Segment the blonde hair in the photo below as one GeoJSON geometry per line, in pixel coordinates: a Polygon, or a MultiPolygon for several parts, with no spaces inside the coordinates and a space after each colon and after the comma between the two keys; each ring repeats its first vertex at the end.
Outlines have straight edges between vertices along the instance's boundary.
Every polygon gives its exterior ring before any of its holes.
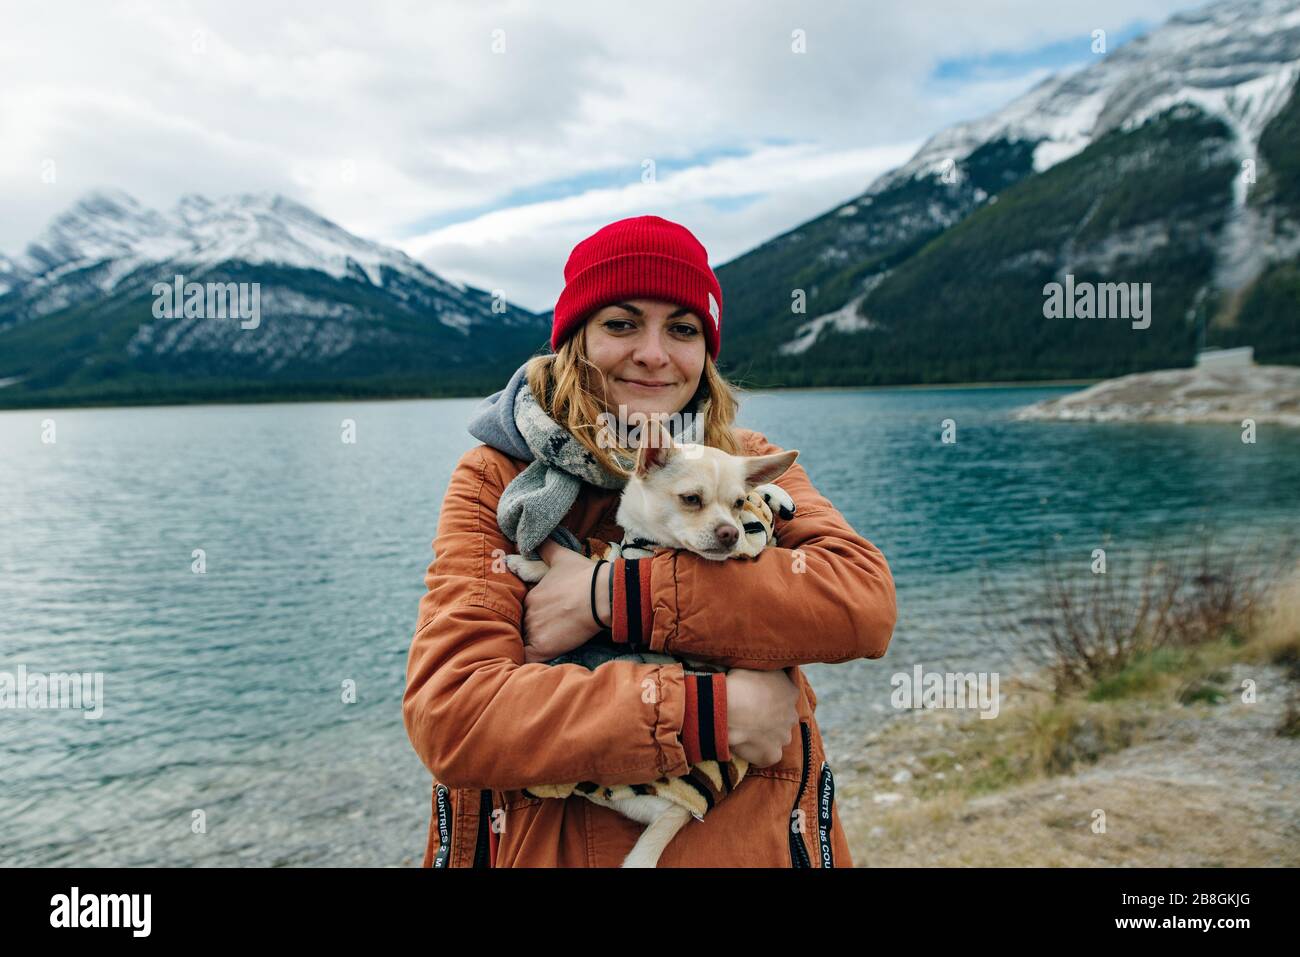
{"type": "MultiPolygon", "coordinates": [[[[584,325],[568,337],[555,352],[534,356],[527,361],[526,375],[529,388],[541,407],[590,451],[606,471],[626,477],[629,473],[596,438],[605,425],[600,416],[608,407],[605,375],[586,355],[584,325]]],[[[746,455],[747,451],[736,436],[733,424],[739,403],[732,386],[719,372],[712,358],[706,353],[694,412],[704,418],[703,444],[734,455],[746,455]]]]}

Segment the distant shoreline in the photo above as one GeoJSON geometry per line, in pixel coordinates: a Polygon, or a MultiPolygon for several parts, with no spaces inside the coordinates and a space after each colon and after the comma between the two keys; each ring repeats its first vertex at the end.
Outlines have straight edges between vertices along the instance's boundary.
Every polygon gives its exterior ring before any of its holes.
{"type": "MultiPolygon", "coordinates": [[[[72,409],[158,408],[221,406],[314,404],[323,402],[358,403],[482,398],[491,393],[477,392],[460,392],[441,395],[419,393],[357,396],[353,395],[258,395],[229,399],[212,399],[199,396],[189,399],[173,396],[164,396],[155,401],[145,400],[123,402],[91,398],[46,404],[36,401],[20,404],[6,404],[0,391],[0,413],[72,409]]],[[[1085,386],[1101,382],[1101,378],[1080,379],[1034,380],[946,383],[915,383],[890,385],[786,386],[757,387],[752,389],[735,386],[742,396],[781,392],[952,390],[1003,388],[1027,389],[1064,386],[1085,386]]]]}
{"type": "Polygon", "coordinates": [[[800,391],[886,391],[909,390],[964,389],[995,388],[1033,388],[1077,385],[1082,386],[1092,385],[1106,380],[1100,377],[1083,379],[1019,380],[976,382],[901,384],[870,386],[807,386],[767,387],[750,390],[742,390],[752,394],[771,391],[791,392],[800,391]]]}
{"type": "Polygon", "coordinates": [[[1106,422],[1111,423],[1223,423],[1244,425],[1248,422],[1300,427],[1300,367],[1258,364],[1248,359],[1240,362],[1212,362],[1191,367],[1132,374],[1099,382],[1091,387],[1037,403],[1017,411],[1013,417],[1019,421],[1106,422]]]}

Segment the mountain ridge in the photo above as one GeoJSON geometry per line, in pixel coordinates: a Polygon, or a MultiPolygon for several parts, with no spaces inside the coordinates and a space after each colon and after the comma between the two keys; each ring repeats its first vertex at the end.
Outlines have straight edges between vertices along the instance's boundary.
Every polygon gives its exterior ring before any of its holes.
{"type": "Polygon", "coordinates": [[[467,285],[446,280],[401,251],[357,237],[298,202],[274,193],[246,193],[213,198],[187,193],[166,212],[147,207],[122,190],[90,190],[50,222],[21,255],[0,262],[0,405],[32,405],[44,402],[195,401],[253,396],[292,397],[361,394],[457,394],[489,387],[543,343],[550,328],[542,317],[467,285]],[[270,321],[240,324],[198,314],[163,315],[155,309],[155,285],[170,286],[178,275],[190,282],[256,284],[260,308],[270,321]]]}
{"type": "Polygon", "coordinates": [[[1263,330],[1259,353],[1272,361],[1298,361],[1300,340],[1280,326],[1278,286],[1290,289],[1289,265],[1300,253],[1300,222],[1293,206],[1262,200],[1270,191],[1295,198],[1300,175],[1289,158],[1300,146],[1288,116],[1297,115],[1297,78],[1300,74],[1300,4],[1294,0],[1229,0],[1184,13],[1089,65],[1050,76],[998,111],[936,132],[904,165],[880,175],[863,193],[717,268],[733,321],[728,357],[735,376],[756,385],[834,385],[1048,378],[1095,378],[1190,362],[1199,344],[1237,344],[1256,327],[1263,330]],[[1043,285],[1090,265],[1100,272],[1090,278],[1153,280],[1165,305],[1158,330],[1144,340],[1104,334],[1098,350],[1060,326],[1045,333],[1039,310],[1043,285]],[[1154,166],[1135,146],[1161,147],[1151,130],[1166,131],[1220,173],[1210,197],[1181,194],[1160,180],[1182,176],[1185,191],[1210,185],[1177,154],[1154,166]],[[1044,178],[1068,192],[1071,183],[1056,172],[1066,167],[1090,180],[1097,202],[1067,210],[1058,196],[1037,189],[1044,178]],[[1172,214],[1190,203],[1207,232],[1202,243],[1187,235],[1172,214]],[[1016,231],[1006,228],[1011,214],[994,212],[1006,197],[1021,214],[1016,231]],[[1228,171],[1245,172],[1248,162],[1259,188],[1228,171]],[[983,244],[985,256],[954,255],[983,244]],[[1165,198],[1164,210],[1147,200],[1143,192],[1165,198]],[[1115,227],[1109,236],[1098,235],[1098,221],[1115,227]],[[1032,209],[1018,200],[1037,191],[1032,209]],[[1173,259],[1158,250],[1180,247],[1173,259]],[[936,303],[937,288],[952,298],[936,303]],[[791,305],[802,294],[803,313],[791,305]]]}
{"type": "MultiPolygon", "coordinates": [[[[1090,64],[1056,73],[993,113],[936,131],[906,163],[874,179],[863,192],[717,267],[729,324],[721,370],[740,385],[761,387],[1094,379],[1191,364],[1201,346],[1253,345],[1261,362],[1300,363],[1300,0],[1224,0],[1181,14],[1090,64]],[[1149,282],[1155,303],[1150,327],[1045,319],[1043,289],[1070,274],[1083,283],[1149,282]]],[[[0,405],[222,395],[483,394],[547,341],[550,320],[443,278],[401,252],[358,238],[291,199],[264,192],[211,199],[190,193],[168,211],[150,210],[119,190],[90,193],[59,217],[17,258],[0,257],[0,384],[0,405]],[[187,278],[268,282],[265,301],[276,319],[251,332],[199,318],[158,320],[149,310],[148,283],[170,280],[175,266],[188,267],[187,278]]]]}

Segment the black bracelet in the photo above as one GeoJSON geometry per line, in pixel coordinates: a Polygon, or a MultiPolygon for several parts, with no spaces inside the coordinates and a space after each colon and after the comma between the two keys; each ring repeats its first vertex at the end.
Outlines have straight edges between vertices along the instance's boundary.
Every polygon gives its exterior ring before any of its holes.
{"type": "Polygon", "coordinates": [[[601,566],[609,562],[603,559],[597,562],[591,581],[590,597],[591,605],[591,612],[594,620],[601,630],[606,630],[610,627],[601,622],[598,616],[595,597],[596,593],[596,584],[599,571],[601,566]]]}

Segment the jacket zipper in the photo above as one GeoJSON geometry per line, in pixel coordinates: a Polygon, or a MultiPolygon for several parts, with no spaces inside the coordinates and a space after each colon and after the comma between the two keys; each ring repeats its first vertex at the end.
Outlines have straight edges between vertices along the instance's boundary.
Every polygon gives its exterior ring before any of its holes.
{"type": "Polygon", "coordinates": [[[790,832],[789,836],[792,867],[799,868],[812,867],[807,848],[800,832],[799,810],[810,772],[811,738],[807,722],[800,720],[800,730],[802,742],[802,763],[800,784],[790,817],[790,832]]]}
{"type": "Polygon", "coordinates": [[[480,805],[478,821],[478,829],[473,863],[472,867],[481,868],[491,867],[489,826],[493,808],[491,789],[482,789],[480,793],[480,805]]]}

